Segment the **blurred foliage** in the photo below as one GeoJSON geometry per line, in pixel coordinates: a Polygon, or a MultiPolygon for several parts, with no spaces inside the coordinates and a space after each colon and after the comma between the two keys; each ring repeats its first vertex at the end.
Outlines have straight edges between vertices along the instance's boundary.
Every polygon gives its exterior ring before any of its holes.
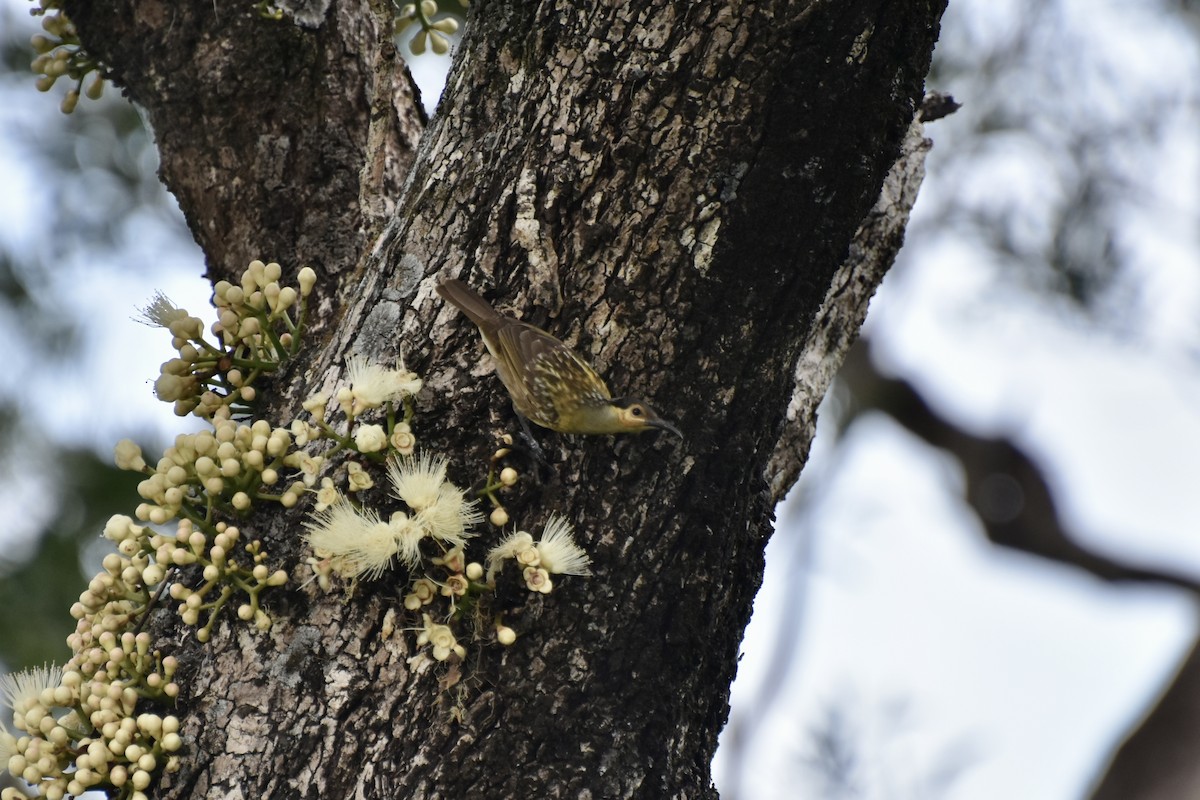
{"type": "MultiPolygon", "coordinates": [[[[63,312],[61,266],[74,263],[119,262],[123,268],[152,274],[156,264],[127,256],[130,241],[144,235],[148,221],[169,236],[190,237],[175,205],[158,180],[155,146],[137,111],[114,92],[98,101],[83,104],[69,117],[58,112],[58,99],[37,92],[29,65],[34,55],[28,38],[40,29],[36,20],[28,20],[26,3],[10,3],[0,10],[0,100],[10,111],[0,116],[5,147],[38,174],[37,192],[23,201],[36,216],[37,231],[20,230],[0,236],[0,333],[46,375],[77,360],[94,319],[80,319],[63,312]]],[[[99,567],[97,556],[86,569],[80,562],[112,513],[130,512],[139,476],[113,468],[110,456],[55,440],[53,432],[25,416],[23,403],[40,402],[29,397],[30,383],[18,375],[0,387],[7,396],[0,397],[0,472],[3,476],[0,569],[0,662],[13,669],[67,657],[66,637],[75,627],[67,611],[99,567]]]]}
{"type": "Polygon", "coordinates": [[[805,775],[796,775],[794,783],[813,786],[812,796],[828,800],[852,800],[856,798],[886,798],[890,800],[931,800],[951,794],[954,784],[979,756],[972,745],[962,740],[939,748],[932,757],[916,761],[909,756],[913,743],[907,739],[920,729],[910,705],[902,699],[889,701],[879,708],[864,708],[862,701],[851,695],[844,695],[825,706],[816,722],[808,726],[803,738],[805,750],[796,757],[805,775]]]}
{"type": "Polygon", "coordinates": [[[0,316],[11,318],[25,334],[25,345],[42,348],[47,358],[69,359],[77,352],[78,326],[86,322],[58,313],[53,291],[56,265],[81,259],[91,262],[122,260],[124,269],[152,272],[154,264],[120,257],[150,222],[170,235],[191,239],[177,207],[157,177],[157,154],[151,136],[136,109],[113,92],[98,101],[82,104],[72,116],[57,112],[57,100],[36,92],[29,64],[35,55],[28,38],[40,29],[35,21],[22,18],[20,5],[0,10],[0,89],[19,113],[6,114],[0,136],[40,177],[35,196],[28,197],[28,205],[38,213],[39,234],[16,246],[6,238],[0,238],[0,316]]]}
{"type": "MultiPolygon", "coordinates": [[[[114,513],[128,512],[129,500],[135,496],[140,474],[118,470],[89,450],[60,449],[55,452],[53,467],[41,477],[45,484],[44,500],[53,500],[53,511],[44,527],[44,533],[37,536],[32,557],[20,564],[0,559],[0,658],[7,667],[18,668],[53,661],[64,662],[69,652],[64,639],[75,629],[74,620],[66,613],[98,569],[99,556],[93,554],[87,567],[81,562],[89,544],[98,544],[106,520],[114,513]]],[[[4,435],[6,446],[13,438],[4,435]]]]}
{"type": "Polygon", "coordinates": [[[1192,82],[1164,80],[1160,70],[1146,69],[1146,55],[1123,38],[1155,42],[1172,68],[1186,63],[1197,33],[1195,4],[1159,0],[1105,4],[1101,25],[1081,5],[1059,0],[1013,0],[993,8],[973,3],[965,15],[954,2],[947,13],[927,86],[952,93],[964,108],[930,132],[936,142],[921,203],[929,213],[909,230],[909,243],[923,247],[953,237],[977,247],[1035,295],[1057,295],[1100,324],[1121,326],[1120,313],[1137,303],[1140,281],[1127,279],[1132,264],[1146,257],[1147,245],[1137,217],[1156,212],[1156,204],[1170,203],[1161,182],[1177,161],[1177,136],[1195,128],[1199,102],[1192,82]]]}

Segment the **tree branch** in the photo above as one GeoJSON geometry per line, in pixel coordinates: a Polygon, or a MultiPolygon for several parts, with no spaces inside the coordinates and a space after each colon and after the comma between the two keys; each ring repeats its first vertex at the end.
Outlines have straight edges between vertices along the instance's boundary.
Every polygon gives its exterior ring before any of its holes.
{"type": "Polygon", "coordinates": [[[390,40],[391,25],[383,4],[370,0],[337,2],[310,28],[260,17],[250,4],[166,3],[156,0],[123,0],[102,4],[69,0],[65,4],[87,49],[109,66],[111,79],[143,110],[155,134],[161,158],[160,175],[179,203],[191,230],[206,255],[210,279],[233,278],[254,258],[312,266],[325,275],[346,273],[358,264],[361,252],[374,238],[379,217],[398,194],[425,122],[418,95],[390,40]]]}
{"type": "Polygon", "coordinates": [[[1195,577],[1172,569],[1135,566],[1095,552],[1079,543],[1076,536],[1062,524],[1051,490],[1041,469],[1018,445],[1003,437],[983,437],[969,432],[939,415],[907,381],[881,376],[872,365],[866,342],[851,350],[842,376],[856,399],[860,412],[872,409],[883,411],[927,443],[952,453],[963,467],[966,484],[966,499],[975,510],[987,536],[993,543],[1082,569],[1104,581],[1156,583],[1200,593],[1200,582],[1195,577]]]}

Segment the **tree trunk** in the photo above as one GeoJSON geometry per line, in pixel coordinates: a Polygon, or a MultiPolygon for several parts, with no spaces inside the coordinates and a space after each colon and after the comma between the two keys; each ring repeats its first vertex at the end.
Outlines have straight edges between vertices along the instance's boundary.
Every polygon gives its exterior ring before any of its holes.
{"type": "MultiPolygon", "coordinates": [[[[85,44],[147,112],[162,151],[162,177],[178,198],[214,279],[234,277],[252,258],[315,266],[323,277],[319,318],[300,362],[271,387],[263,415],[286,423],[306,395],[339,379],[348,353],[405,362],[426,379],[414,428],[422,446],[448,455],[458,484],[474,483],[514,417],[473,328],[432,292],[438,277],[460,276],[500,307],[557,334],[593,362],[617,394],[644,397],[687,438],[540,436],[553,470],[538,483],[531,473],[509,507],[518,526],[533,531],[553,510],[568,516],[593,560],[593,578],[564,578],[551,596],[515,599],[509,617],[522,636],[509,648],[476,641],[457,686],[440,688],[446,668],[419,658],[411,633],[385,635],[408,581],[402,569],[361,586],[350,602],[303,583],[302,512],[270,509],[245,522],[297,579],[266,597],[277,624],[264,635],[231,618],[200,646],[164,614],[156,629],[181,660],[184,765],[158,788],[163,797],[714,797],[709,768],[772,525],[773,504],[802,465],[817,402],[842,355],[903,234],[903,211],[872,271],[848,255],[913,122],[944,2],[675,3],[475,3],[437,115],[427,126],[390,41],[385,2],[350,0],[308,8],[307,27],[262,19],[246,5],[125,0],[102,4],[66,0],[85,44]],[[799,453],[776,453],[780,440],[799,444],[799,453]]],[[[854,252],[877,246],[878,230],[867,225],[854,252]]]]}

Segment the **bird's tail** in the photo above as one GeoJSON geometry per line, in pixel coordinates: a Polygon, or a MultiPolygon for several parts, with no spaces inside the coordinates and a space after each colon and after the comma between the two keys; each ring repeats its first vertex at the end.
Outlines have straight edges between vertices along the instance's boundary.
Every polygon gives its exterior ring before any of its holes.
{"type": "Polygon", "coordinates": [[[461,281],[456,279],[449,279],[439,284],[436,288],[437,293],[449,302],[458,308],[477,326],[485,330],[495,328],[501,316],[481,295],[461,281]]]}

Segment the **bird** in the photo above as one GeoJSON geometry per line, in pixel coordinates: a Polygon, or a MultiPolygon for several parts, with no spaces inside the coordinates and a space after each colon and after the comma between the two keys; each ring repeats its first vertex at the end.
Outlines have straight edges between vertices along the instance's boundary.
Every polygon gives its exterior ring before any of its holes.
{"type": "Polygon", "coordinates": [[[605,382],[586,361],[558,339],[540,328],[499,313],[476,291],[460,280],[449,278],[435,287],[438,294],[461,311],[478,327],[485,345],[494,358],[496,371],[507,390],[519,417],[560,433],[596,435],[642,432],[653,429],[663,430],[682,438],[681,430],[662,418],[646,403],[638,399],[623,397],[614,398],[605,382]]]}

